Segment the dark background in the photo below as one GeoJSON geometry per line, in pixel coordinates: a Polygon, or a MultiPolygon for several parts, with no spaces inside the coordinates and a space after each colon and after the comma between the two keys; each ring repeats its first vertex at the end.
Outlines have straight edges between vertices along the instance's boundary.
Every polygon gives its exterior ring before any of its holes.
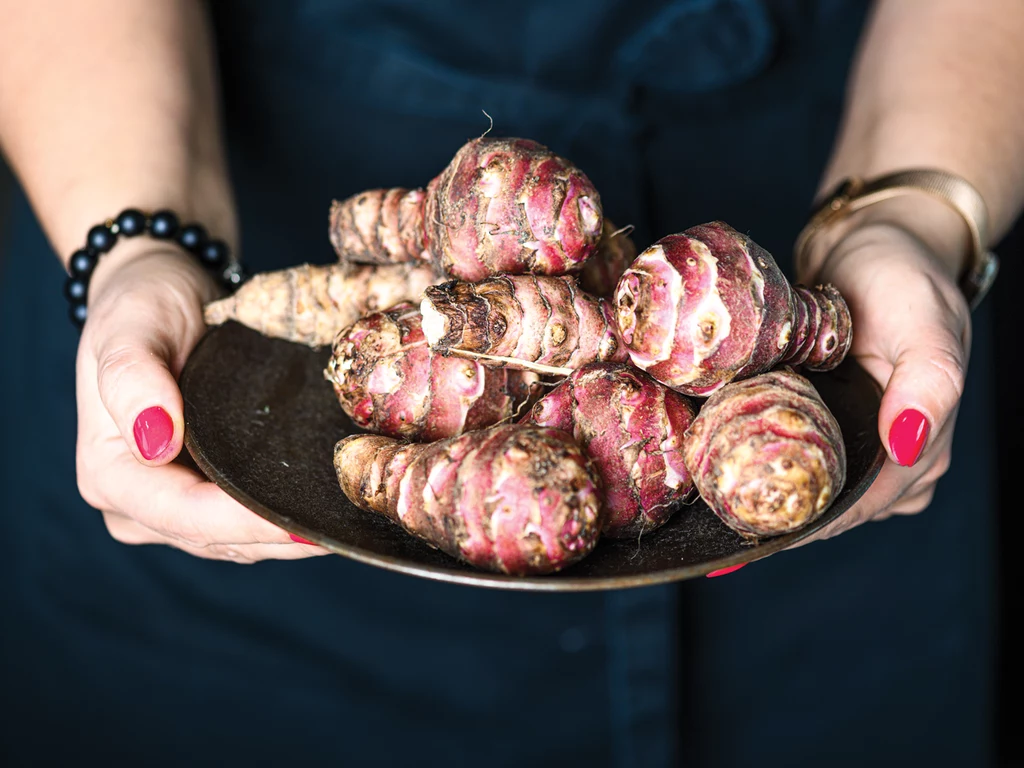
{"type": "MultiPolygon", "coordinates": [[[[1012,697],[1024,682],[1024,661],[1012,649],[1024,647],[1024,632],[1007,619],[1015,606],[1015,599],[1024,583],[1024,559],[1013,552],[1014,543],[1024,541],[1024,521],[1018,513],[1019,502],[1011,479],[1022,472],[1014,463],[1024,426],[1020,381],[1024,380],[1023,345],[1020,336],[1021,325],[1014,316],[1022,301],[1014,291],[1024,278],[1024,222],[1018,222],[1017,226],[995,249],[1002,261],[1001,272],[990,297],[996,317],[997,389],[996,415],[998,428],[999,487],[1000,628],[999,664],[996,687],[1000,766],[1024,766],[1024,746],[1015,736],[1018,727],[1012,716],[1012,697]]],[[[0,162],[0,231],[3,228],[11,182],[6,168],[0,162]]]]}
{"type": "Polygon", "coordinates": [[[997,383],[996,416],[999,464],[999,497],[1000,617],[1001,621],[999,663],[997,682],[998,707],[997,712],[1000,754],[1006,766],[1024,766],[1024,746],[1016,736],[1020,727],[1011,714],[1012,698],[1024,681],[1024,665],[1015,650],[1024,647],[1024,631],[1008,618],[1016,607],[1021,588],[1024,584],[1024,564],[1019,554],[1014,552],[1014,543],[1024,540],[1024,522],[1019,514],[1020,500],[1015,497],[1014,476],[1020,479],[1021,469],[1015,465],[1024,425],[1020,382],[1024,373],[1021,357],[1024,347],[1019,336],[1020,324],[1014,314],[1022,301],[1015,293],[1015,288],[1024,278],[1024,220],[1019,220],[1013,232],[995,249],[1001,258],[1001,272],[994,287],[992,298],[996,317],[997,383]]]}

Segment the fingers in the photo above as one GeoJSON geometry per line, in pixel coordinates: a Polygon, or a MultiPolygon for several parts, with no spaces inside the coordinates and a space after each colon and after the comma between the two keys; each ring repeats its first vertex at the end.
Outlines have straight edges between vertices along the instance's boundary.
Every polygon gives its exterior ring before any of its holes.
{"type": "Polygon", "coordinates": [[[332,554],[329,550],[313,545],[306,545],[292,542],[288,544],[215,545],[205,548],[177,547],[188,554],[201,558],[227,561],[242,564],[251,564],[265,560],[296,560],[332,554]]]}
{"type": "MultiPolygon", "coordinates": [[[[198,287],[192,285],[177,258],[140,257],[120,267],[95,300],[80,343],[79,367],[80,419],[97,421],[99,414],[107,413],[136,460],[151,466],[166,464],[180,452],[184,433],[181,397],[175,377],[205,328],[202,318],[198,287]],[[126,285],[109,282],[121,276],[126,285]],[[88,394],[89,402],[83,402],[82,393],[88,394]],[[99,403],[93,396],[89,389],[95,389],[99,403]]],[[[105,424],[81,424],[95,432],[109,432],[105,424]]]]}
{"type": "Polygon", "coordinates": [[[156,544],[172,546],[197,557],[221,560],[244,564],[249,564],[268,559],[287,560],[302,559],[330,554],[329,550],[315,545],[305,545],[296,543],[282,544],[260,544],[238,545],[212,544],[201,547],[188,546],[157,533],[137,522],[114,512],[103,512],[103,519],[112,538],[121,543],[131,545],[156,544]]]}
{"type": "Polygon", "coordinates": [[[955,417],[957,406],[963,391],[967,360],[963,339],[966,332],[966,321],[955,308],[948,307],[937,287],[935,301],[931,306],[909,306],[896,310],[910,315],[905,322],[891,323],[892,336],[889,341],[893,354],[893,371],[886,385],[879,412],[879,433],[892,461],[904,467],[914,466],[933,442],[928,439],[943,432],[955,417]]]}
{"type": "Polygon", "coordinates": [[[129,449],[138,461],[151,465],[165,464],[173,459],[181,449],[184,431],[182,397],[167,363],[171,355],[165,342],[142,323],[133,328],[125,328],[116,336],[110,338],[101,346],[95,363],[98,394],[103,406],[109,414],[129,449]]]}
{"type": "Polygon", "coordinates": [[[216,486],[189,469],[174,463],[158,467],[143,466],[125,448],[120,436],[96,439],[78,450],[78,482],[81,495],[90,506],[104,510],[104,518],[111,536],[124,544],[166,544],[200,557],[252,563],[261,559],[294,559],[329,553],[325,548],[295,543],[288,533],[260,517],[232,499],[216,486]]]}
{"type": "Polygon", "coordinates": [[[101,511],[104,523],[111,538],[120,543],[128,545],[139,545],[159,542],[163,537],[133,520],[113,511],[101,511]]]}
{"type": "Polygon", "coordinates": [[[140,465],[127,452],[106,460],[106,481],[91,489],[87,497],[99,502],[98,506],[103,509],[117,510],[158,534],[184,546],[202,548],[210,545],[293,544],[289,534],[236,502],[215,485],[190,470],[175,464],[165,465],[158,470],[140,465]]]}
{"type": "Polygon", "coordinates": [[[913,515],[921,512],[928,508],[934,499],[935,491],[935,485],[930,485],[915,493],[903,496],[899,501],[887,510],[885,515],[876,516],[873,520],[880,521],[886,519],[892,515],[913,515]]]}
{"type": "Polygon", "coordinates": [[[945,431],[937,437],[937,446],[913,468],[902,467],[890,461],[885,463],[874,483],[854,506],[834,521],[795,545],[794,548],[816,541],[831,538],[866,522],[884,520],[895,514],[907,515],[919,513],[928,507],[934,496],[935,484],[950,468],[952,424],[945,431]]]}

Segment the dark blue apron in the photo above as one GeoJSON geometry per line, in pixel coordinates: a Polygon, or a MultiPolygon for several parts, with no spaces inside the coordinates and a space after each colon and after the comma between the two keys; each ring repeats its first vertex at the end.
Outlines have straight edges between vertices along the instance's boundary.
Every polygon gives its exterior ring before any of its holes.
{"type": "MultiPolygon", "coordinates": [[[[770,558],[729,577],[672,587],[570,596],[511,594],[424,582],[335,558],[245,567],[197,560],[169,549],[119,546],[78,496],[74,484],[74,333],[65,318],[59,268],[21,197],[2,244],[0,398],[4,441],[0,475],[6,552],[0,560],[4,699],[0,762],[14,764],[103,758],[148,765],[213,764],[469,765],[712,766],[983,765],[990,756],[992,435],[988,314],[980,313],[971,378],[960,416],[955,467],[927,514],[864,527],[832,541],[770,558]]],[[[228,139],[247,261],[258,270],[333,259],[325,232],[329,201],[369,187],[424,184],[464,140],[487,130],[486,110],[500,134],[533,137],[573,159],[594,179],[612,220],[636,225],[638,243],[717,217],[747,231],[786,264],[835,132],[845,73],[862,20],[861,3],[739,0],[530,1],[513,4],[352,0],[265,3],[213,2],[222,70],[228,139]]]]}

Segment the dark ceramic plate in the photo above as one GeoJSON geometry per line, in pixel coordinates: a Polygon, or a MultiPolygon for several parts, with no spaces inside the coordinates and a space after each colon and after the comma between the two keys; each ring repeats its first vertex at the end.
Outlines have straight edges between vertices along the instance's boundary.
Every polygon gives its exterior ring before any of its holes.
{"type": "Polygon", "coordinates": [[[461,563],[421,542],[384,518],[354,507],[340,490],[332,464],[333,448],[338,439],[354,431],[322,375],[329,353],[262,336],[234,322],[211,330],[195,349],[180,379],[184,398],[187,448],[204,474],[242,504],[282,528],[320,544],[338,554],[376,566],[431,579],[505,589],[559,591],[621,588],[670,582],[704,575],[717,569],[758,559],[791,545],[840,516],[866,491],[880,469],[885,456],[877,434],[876,418],[880,395],[877,385],[853,360],[812,380],[839,421],[847,444],[847,485],[823,517],[798,532],[750,544],[722,524],[702,501],[681,508],[664,527],[637,540],[602,540],[588,558],[557,575],[523,578],[481,572],[461,563]]]}

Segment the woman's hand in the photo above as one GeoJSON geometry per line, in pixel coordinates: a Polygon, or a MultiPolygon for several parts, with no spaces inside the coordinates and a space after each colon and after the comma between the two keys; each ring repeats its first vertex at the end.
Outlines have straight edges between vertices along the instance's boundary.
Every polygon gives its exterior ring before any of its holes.
{"type": "Polygon", "coordinates": [[[205,329],[201,305],[216,296],[215,286],[194,258],[170,244],[160,244],[141,238],[123,242],[100,261],[89,288],[89,317],[84,327],[77,356],[77,395],[78,417],[77,468],[79,490],[87,503],[100,510],[112,537],[125,544],[166,544],[200,557],[249,563],[264,559],[293,559],[328,553],[325,549],[294,542],[289,534],[249,511],[195,472],[172,462],[182,449],[184,429],[182,397],[175,380],[205,329]]]}
{"type": "Polygon", "coordinates": [[[851,353],[884,389],[877,429],[889,456],[873,485],[851,510],[804,542],[828,538],[869,520],[881,520],[893,514],[915,514],[925,509],[932,499],[936,482],[949,468],[955,418],[963,388],[970,343],[970,313],[948,267],[910,232],[891,224],[871,223],[852,231],[831,251],[818,273],[815,282],[831,282],[839,288],[851,308],[854,332],[851,353]]]}

